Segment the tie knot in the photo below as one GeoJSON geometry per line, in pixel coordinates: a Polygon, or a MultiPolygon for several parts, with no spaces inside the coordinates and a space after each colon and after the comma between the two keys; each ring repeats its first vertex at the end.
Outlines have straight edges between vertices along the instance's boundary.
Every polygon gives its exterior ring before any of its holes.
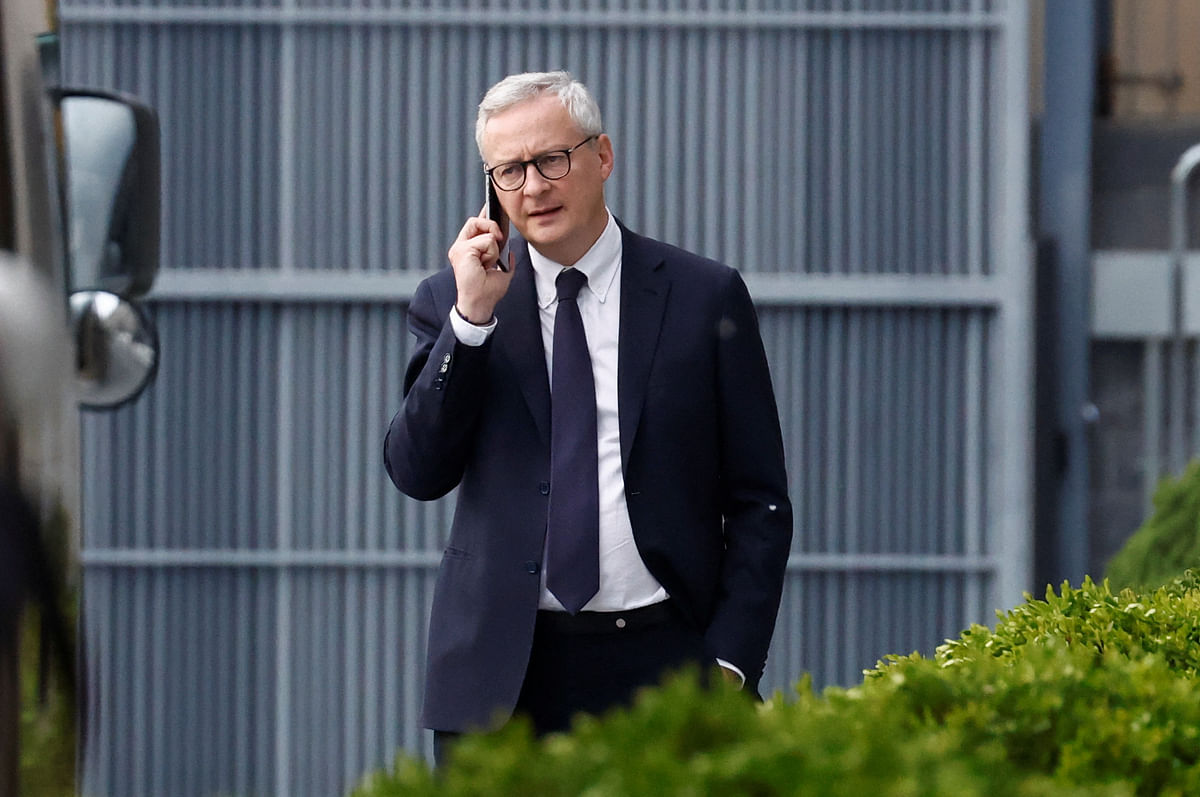
{"type": "Polygon", "coordinates": [[[576,268],[564,268],[556,278],[557,299],[561,300],[575,300],[583,285],[587,283],[587,275],[576,268]]]}

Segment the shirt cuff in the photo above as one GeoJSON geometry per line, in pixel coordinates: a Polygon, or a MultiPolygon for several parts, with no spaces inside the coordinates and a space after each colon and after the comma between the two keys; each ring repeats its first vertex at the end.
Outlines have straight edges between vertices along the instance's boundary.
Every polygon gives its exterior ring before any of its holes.
{"type": "Polygon", "coordinates": [[[716,660],[721,667],[732,672],[737,675],[740,681],[739,687],[744,687],[746,679],[744,672],[740,670],[740,668],[725,660],[718,658],[716,660]]]}
{"type": "Polygon", "coordinates": [[[483,345],[488,339],[496,327],[498,321],[494,315],[487,325],[476,325],[469,322],[465,319],[452,307],[449,314],[450,321],[457,340],[466,346],[477,347],[483,345]]]}

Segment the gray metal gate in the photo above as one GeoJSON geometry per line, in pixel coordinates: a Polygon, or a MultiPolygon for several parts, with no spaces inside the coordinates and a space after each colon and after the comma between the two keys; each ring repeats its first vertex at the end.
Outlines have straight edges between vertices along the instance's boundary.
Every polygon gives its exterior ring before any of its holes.
{"type": "Polygon", "coordinates": [[[448,504],[419,505],[395,494],[381,469],[381,434],[399,402],[409,340],[403,310],[419,278],[444,262],[444,251],[481,190],[471,134],[474,102],[494,79],[517,70],[568,67],[597,91],[619,158],[609,203],[629,226],[741,267],[758,303],[781,406],[797,522],[789,579],[765,687],[786,690],[806,670],[818,684],[852,683],[883,654],[924,650],[1018,600],[1030,577],[1031,368],[1027,121],[1028,7],[1023,0],[832,0],[804,2],[705,0],[384,4],[116,2],[61,2],[67,80],[132,92],[159,109],[164,127],[164,272],[151,298],[164,349],[158,383],[131,408],[85,418],[84,611],[94,715],[83,778],[87,794],[335,794],[402,747],[418,752],[428,743],[416,724],[430,586],[448,519],[448,504]]]}

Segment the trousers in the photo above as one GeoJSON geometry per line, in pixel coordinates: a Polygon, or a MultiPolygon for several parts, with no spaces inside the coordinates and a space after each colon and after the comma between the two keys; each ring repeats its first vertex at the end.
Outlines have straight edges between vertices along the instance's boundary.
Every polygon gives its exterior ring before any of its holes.
{"type": "MultiPolygon", "coordinates": [[[[568,730],[575,715],[582,713],[600,715],[613,708],[631,706],[639,689],[660,684],[668,675],[694,665],[705,683],[709,683],[716,660],[708,654],[703,636],[668,601],[624,612],[581,612],[575,616],[563,612],[539,611],[529,663],[514,714],[528,718],[537,736],[568,730]]],[[[458,734],[434,731],[434,750],[436,766],[443,766],[458,734]]]]}

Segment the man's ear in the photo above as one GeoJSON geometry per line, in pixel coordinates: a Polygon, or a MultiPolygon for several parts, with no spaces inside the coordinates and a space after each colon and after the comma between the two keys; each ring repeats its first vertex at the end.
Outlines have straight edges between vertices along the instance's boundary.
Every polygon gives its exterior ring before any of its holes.
{"type": "Polygon", "coordinates": [[[601,172],[603,179],[607,180],[614,168],[615,164],[615,158],[611,138],[606,134],[600,134],[596,143],[596,147],[601,163],[601,172]]]}

